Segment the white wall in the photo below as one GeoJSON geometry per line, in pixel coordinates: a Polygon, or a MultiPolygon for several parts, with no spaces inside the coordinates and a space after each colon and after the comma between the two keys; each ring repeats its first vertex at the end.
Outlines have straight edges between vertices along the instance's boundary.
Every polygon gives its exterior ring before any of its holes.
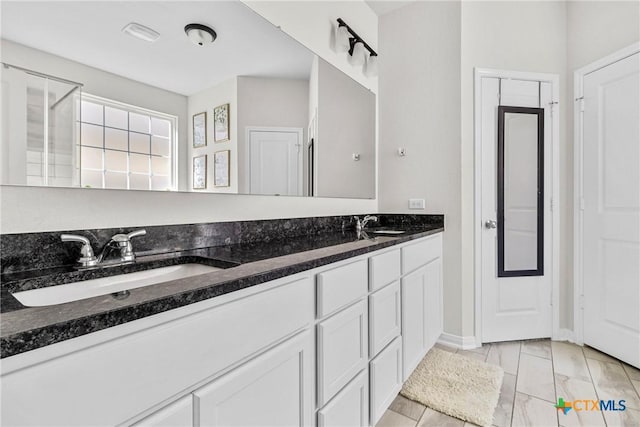
{"type": "Polygon", "coordinates": [[[246,179],[247,159],[247,151],[246,130],[247,126],[266,127],[280,127],[301,128],[303,132],[303,143],[307,141],[308,110],[309,96],[309,81],[305,80],[245,77],[238,77],[237,82],[238,126],[238,141],[239,193],[249,193],[249,184],[246,179]]]}
{"type": "Polygon", "coordinates": [[[315,172],[316,194],[320,196],[349,197],[375,197],[375,146],[371,142],[375,140],[375,95],[325,61],[321,59],[318,62],[318,102],[315,150],[315,172]],[[360,154],[360,160],[354,162],[352,154],[360,154]]]}
{"type": "Polygon", "coordinates": [[[179,136],[181,143],[178,150],[179,172],[178,180],[181,191],[187,189],[187,158],[187,126],[189,122],[187,118],[187,100],[185,96],[144,84],[73,61],[3,39],[1,43],[1,51],[2,61],[8,63],[85,84],[82,92],[177,116],[179,136]]]}
{"type": "Polygon", "coordinates": [[[441,213],[445,214],[444,253],[444,301],[445,331],[459,335],[461,331],[461,266],[460,148],[460,2],[417,2],[380,17],[379,136],[379,211],[384,212],[426,213],[423,211],[408,211],[408,198],[425,198],[427,213],[441,213]],[[399,157],[396,152],[398,147],[406,147],[407,157],[399,157]]]}
{"type": "Polygon", "coordinates": [[[206,189],[193,191],[208,193],[238,193],[238,143],[239,139],[238,130],[238,88],[237,79],[233,77],[212,87],[201,91],[188,97],[188,116],[192,119],[193,115],[206,112],[207,145],[205,147],[193,148],[193,130],[192,121],[189,123],[188,136],[188,189],[193,189],[193,173],[192,160],[193,156],[207,155],[207,176],[206,189]],[[229,187],[214,187],[214,152],[228,150],[230,154],[229,164],[230,170],[229,187]],[[229,141],[220,142],[214,142],[214,107],[229,103],[229,141]]]}
{"type": "Polygon", "coordinates": [[[341,18],[350,26],[375,50],[378,45],[378,17],[368,5],[362,0],[341,1],[320,1],[314,0],[290,1],[242,0],[246,5],[296,39],[305,46],[330,63],[366,87],[377,93],[378,85],[378,79],[374,77],[368,78],[363,75],[361,67],[354,67],[347,62],[348,55],[341,53],[337,53],[332,50],[334,37],[333,29],[337,18],[341,18]]]}
{"type": "MultiPolygon", "coordinates": [[[[359,212],[377,212],[377,200],[295,198],[205,194],[192,194],[132,192],[112,190],[52,189],[17,187],[1,187],[0,206],[0,230],[5,233],[104,227],[234,220],[345,214],[359,212]]],[[[336,18],[341,17],[356,28],[371,46],[377,48],[377,17],[362,0],[344,2],[250,2],[251,7],[328,61],[377,92],[377,79],[368,79],[363,76],[361,69],[352,67],[346,61],[346,54],[338,55],[331,50],[331,28],[336,18]]]]}

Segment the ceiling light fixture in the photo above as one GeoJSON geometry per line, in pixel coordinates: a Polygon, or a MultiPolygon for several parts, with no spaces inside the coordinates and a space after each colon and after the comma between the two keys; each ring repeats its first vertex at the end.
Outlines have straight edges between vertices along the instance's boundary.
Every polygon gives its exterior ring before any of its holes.
{"type": "Polygon", "coordinates": [[[199,46],[203,46],[206,44],[213,43],[217,37],[216,32],[211,28],[205,25],[192,23],[185,26],[184,29],[185,32],[191,41],[195,44],[199,46]]]}
{"type": "Polygon", "coordinates": [[[376,76],[378,71],[378,55],[352,28],[348,26],[344,20],[337,18],[338,26],[336,30],[335,46],[337,51],[346,51],[350,54],[349,61],[353,66],[360,66],[366,63],[364,70],[365,74],[369,77],[376,76]],[[348,45],[348,50],[344,48],[348,45]],[[367,59],[367,50],[369,54],[367,59]]]}
{"type": "Polygon", "coordinates": [[[155,42],[160,36],[160,34],[152,29],[140,24],[132,22],[125,26],[122,30],[124,33],[147,42],[155,42]]]}

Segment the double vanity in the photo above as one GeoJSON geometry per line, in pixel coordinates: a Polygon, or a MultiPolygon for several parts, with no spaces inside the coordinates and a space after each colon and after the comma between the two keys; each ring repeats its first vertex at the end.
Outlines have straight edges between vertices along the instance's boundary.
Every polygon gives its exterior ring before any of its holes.
{"type": "MultiPolygon", "coordinates": [[[[442,333],[442,215],[380,215],[377,227],[357,234],[351,217],[339,217],[151,227],[133,243],[137,262],[98,268],[75,268],[67,264],[80,255],[80,246],[59,242],[61,233],[3,235],[3,250],[11,246],[14,253],[3,252],[1,335],[2,373],[2,425],[67,425],[224,426],[274,425],[361,426],[375,425],[400,390],[403,383],[442,333]],[[17,252],[46,241],[55,247],[50,258],[35,259],[38,269],[26,269],[17,252]]],[[[114,235],[132,230],[84,230],[96,248],[114,235]]]]}

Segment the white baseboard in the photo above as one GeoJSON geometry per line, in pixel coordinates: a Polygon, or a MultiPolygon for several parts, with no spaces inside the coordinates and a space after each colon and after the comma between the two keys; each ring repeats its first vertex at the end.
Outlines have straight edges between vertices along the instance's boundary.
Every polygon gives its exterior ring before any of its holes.
{"type": "Polygon", "coordinates": [[[474,336],[464,336],[466,337],[451,334],[443,332],[437,342],[442,345],[458,349],[466,350],[475,348],[479,347],[476,344],[476,340],[474,336]]]}
{"type": "Polygon", "coordinates": [[[570,329],[560,328],[557,332],[552,338],[553,340],[558,341],[568,341],[572,343],[576,343],[575,336],[574,332],[570,329]]]}

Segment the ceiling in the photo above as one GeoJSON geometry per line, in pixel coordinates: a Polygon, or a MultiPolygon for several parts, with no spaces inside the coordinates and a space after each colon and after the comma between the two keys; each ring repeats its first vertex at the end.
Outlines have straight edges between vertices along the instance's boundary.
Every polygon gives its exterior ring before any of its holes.
{"type": "Polygon", "coordinates": [[[308,79],[313,56],[311,52],[238,1],[39,1],[4,1],[0,2],[1,12],[1,36],[6,39],[154,86],[185,95],[190,95],[235,76],[251,76],[308,79]],[[190,23],[200,23],[212,27],[218,34],[217,41],[201,48],[192,43],[184,33],[184,26],[190,23]],[[137,22],[160,33],[160,38],[154,43],[145,42],[122,33],[122,28],[130,22],[137,22]]]}
{"type": "Polygon", "coordinates": [[[379,16],[386,14],[412,3],[415,1],[389,0],[365,0],[368,6],[379,16]]]}

